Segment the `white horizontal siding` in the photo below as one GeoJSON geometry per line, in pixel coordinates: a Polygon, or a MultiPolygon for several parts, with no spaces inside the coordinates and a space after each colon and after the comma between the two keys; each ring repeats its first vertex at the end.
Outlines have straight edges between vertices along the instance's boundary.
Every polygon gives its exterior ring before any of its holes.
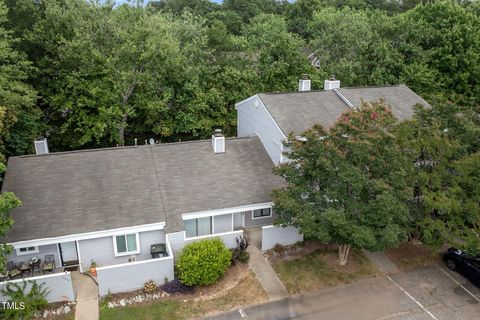
{"type": "Polygon", "coordinates": [[[277,164],[282,161],[282,141],[284,140],[284,136],[270,115],[268,111],[259,98],[252,98],[236,105],[237,113],[237,127],[238,137],[245,137],[258,136],[267,152],[274,163],[277,164]],[[255,101],[258,101],[258,106],[255,106],[255,101]]]}
{"type": "MultiPolygon", "coordinates": [[[[114,253],[113,240],[112,236],[79,241],[79,249],[81,262],[83,270],[86,271],[90,266],[92,260],[96,263],[97,267],[108,266],[118,264],[126,263],[130,257],[130,255],[115,257],[114,253]]],[[[140,253],[135,255],[137,261],[151,259],[150,246],[157,243],[165,243],[165,234],[163,230],[156,230],[154,231],[140,232],[139,235],[140,249],[140,253]]]]}

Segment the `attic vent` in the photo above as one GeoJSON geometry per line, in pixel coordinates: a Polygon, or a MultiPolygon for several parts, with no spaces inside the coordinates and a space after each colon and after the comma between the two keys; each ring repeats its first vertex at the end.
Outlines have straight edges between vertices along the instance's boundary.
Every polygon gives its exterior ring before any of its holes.
{"type": "Polygon", "coordinates": [[[49,152],[47,140],[46,138],[40,138],[34,141],[35,150],[37,155],[46,154],[50,153],[49,152]]]}
{"type": "Polygon", "coordinates": [[[221,129],[216,129],[214,132],[213,136],[212,134],[212,146],[214,153],[224,153],[225,151],[225,138],[223,134],[221,129]]]}

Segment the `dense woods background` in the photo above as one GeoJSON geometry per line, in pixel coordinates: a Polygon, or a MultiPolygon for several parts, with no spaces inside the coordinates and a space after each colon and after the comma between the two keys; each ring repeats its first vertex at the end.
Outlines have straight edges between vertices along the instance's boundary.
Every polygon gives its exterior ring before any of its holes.
{"type": "Polygon", "coordinates": [[[0,151],[5,157],[33,152],[32,140],[40,136],[48,136],[51,151],[132,144],[135,137],[140,141],[152,137],[163,142],[207,137],[215,127],[222,127],[230,136],[235,134],[235,103],[257,92],[295,90],[301,73],[310,73],[315,89],[320,89],[323,80],[333,74],[346,86],[361,86],[405,83],[432,103],[453,103],[462,108],[477,108],[480,95],[480,2],[436,1],[432,2],[372,0],[298,0],[293,2],[270,0],[225,0],[221,5],[205,0],[174,0],[152,1],[146,5],[136,0],[116,7],[113,1],[56,0],[1,0],[0,6],[0,151]],[[313,67],[307,58],[312,52],[319,58],[320,68],[313,67]]]}

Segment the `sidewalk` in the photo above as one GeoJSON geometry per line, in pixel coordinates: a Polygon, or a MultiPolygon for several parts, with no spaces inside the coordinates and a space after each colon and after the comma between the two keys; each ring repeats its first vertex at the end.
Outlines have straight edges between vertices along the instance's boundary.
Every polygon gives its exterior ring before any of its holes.
{"type": "Polygon", "coordinates": [[[361,250],[364,254],[381,272],[385,274],[392,274],[397,273],[400,271],[396,265],[382,252],[380,251],[376,252],[372,252],[365,250],[361,250]]]}
{"type": "Polygon", "coordinates": [[[98,288],[96,284],[89,276],[80,274],[79,272],[71,272],[74,288],[76,291],[76,302],[77,300],[75,315],[75,320],[97,320],[99,317],[98,288]]]}
{"type": "Polygon", "coordinates": [[[258,248],[254,245],[249,245],[247,250],[250,254],[250,259],[249,264],[263,288],[267,294],[270,300],[274,300],[289,296],[287,291],[277,276],[275,272],[271,266],[264,258],[262,254],[258,248]]]}

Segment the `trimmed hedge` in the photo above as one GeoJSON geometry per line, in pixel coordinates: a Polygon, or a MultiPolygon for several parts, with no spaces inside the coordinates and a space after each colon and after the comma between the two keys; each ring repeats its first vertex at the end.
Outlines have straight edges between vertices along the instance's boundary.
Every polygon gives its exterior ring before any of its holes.
{"type": "Polygon", "coordinates": [[[200,285],[207,285],[212,284],[222,277],[227,269],[230,265],[232,256],[231,252],[219,238],[213,238],[191,243],[184,247],[177,262],[178,277],[181,282],[187,286],[200,285]]]}

